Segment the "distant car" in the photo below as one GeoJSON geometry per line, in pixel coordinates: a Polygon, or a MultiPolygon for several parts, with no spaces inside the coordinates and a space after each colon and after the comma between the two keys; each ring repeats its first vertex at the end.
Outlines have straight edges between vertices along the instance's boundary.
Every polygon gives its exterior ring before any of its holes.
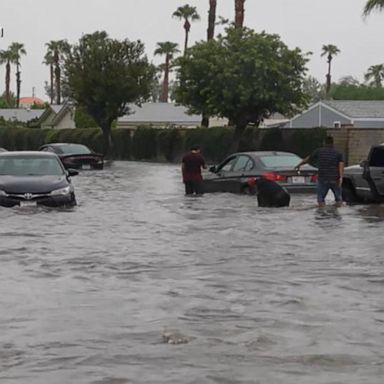
{"type": "Polygon", "coordinates": [[[290,192],[298,192],[303,193],[314,192],[316,188],[317,178],[317,169],[309,165],[302,166],[300,171],[293,169],[299,164],[302,159],[298,156],[292,153],[275,151],[259,151],[257,152],[247,152],[235,153],[227,157],[224,161],[217,165],[209,168],[210,173],[203,173],[203,187],[205,192],[226,192],[252,194],[257,193],[257,179],[262,177],[268,180],[274,181],[284,187],[290,192]]]}
{"type": "Polygon", "coordinates": [[[0,147],[0,152],[5,152],[8,151],[4,148],[0,147]]]}
{"type": "Polygon", "coordinates": [[[91,149],[86,146],[81,144],[71,143],[49,143],[51,144],[46,144],[40,147],[38,151],[52,152],[57,154],[60,158],[66,168],[83,169],[103,169],[104,163],[102,154],[95,153],[91,149]]]}
{"type": "Polygon", "coordinates": [[[343,195],[343,200],[349,203],[367,203],[384,202],[384,144],[371,146],[367,160],[362,161],[360,164],[347,167],[344,169],[344,173],[342,189],[343,195]]]}
{"type": "Polygon", "coordinates": [[[0,153],[0,205],[5,207],[22,206],[36,206],[40,205],[53,207],[64,206],[74,206],[76,203],[74,188],[71,182],[71,176],[77,175],[78,171],[70,169],[66,170],[63,165],[58,156],[52,153],[46,153],[35,151],[12,151],[0,153]]]}

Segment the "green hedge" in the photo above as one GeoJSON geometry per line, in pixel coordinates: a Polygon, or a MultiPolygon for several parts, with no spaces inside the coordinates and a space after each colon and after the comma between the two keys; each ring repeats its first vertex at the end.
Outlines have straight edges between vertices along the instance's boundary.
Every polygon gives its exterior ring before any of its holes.
{"type": "MultiPolygon", "coordinates": [[[[127,160],[142,160],[176,162],[180,160],[183,154],[193,145],[201,145],[203,156],[210,162],[218,162],[228,155],[230,151],[234,129],[227,127],[184,129],[171,128],[167,129],[159,129],[147,127],[141,127],[134,129],[113,128],[112,132],[112,139],[113,147],[109,155],[112,159],[127,160]]],[[[45,143],[56,142],[72,142],[85,144],[97,152],[103,152],[103,136],[100,128],[68,129],[61,130],[0,126],[0,146],[10,150],[36,150],[45,143]]],[[[264,150],[280,150],[293,152],[303,157],[321,144],[326,134],[326,129],[322,128],[306,129],[269,129],[247,128],[240,142],[240,151],[264,150]]]]}

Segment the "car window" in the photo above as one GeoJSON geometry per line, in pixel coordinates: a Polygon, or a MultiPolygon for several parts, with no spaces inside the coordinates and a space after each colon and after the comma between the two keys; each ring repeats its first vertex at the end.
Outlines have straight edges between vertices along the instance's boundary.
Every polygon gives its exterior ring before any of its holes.
{"type": "Polygon", "coordinates": [[[0,158],[0,175],[23,176],[32,176],[55,175],[55,176],[62,175],[64,172],[62,167],[56,157],[29,157],[25,156],[21,157],[14,157],[0,158]]]}
{"type": "Polygon", "coordinates": [[[278,168],[283,167],[283,168],[287,167],[294,168],[301,160],[301,158],[295,155],[289,155],[286,154],[282,155],[264,155],[259,157],[259,158],[261,162],[264,166],[266,168],[278,168]]]}
{"type": "Polygon", "coordinates": [[[237,157],[235,157],[230,159],[227,162],[219,168],[219,171],[223,171],[226,172],[231,171],[233,166],[237,160],[237,157]]]}
{"type": "Polygon", "coordinates": [[[378,167],[384,167],[384,148],[374,148],[371,153],[370,156],[369,162],[369,166],[378,167]]]}
{"type": "Polygon", "coordinates": [[[65,145],[62,145],[60,148],[61,151],[60,152],[67,155],[76,154],[90,154],[91,152],[89,148],[83,145],[79,144],[69,144],[65,145]]]}
{"type": "Polygon", "coordinates": [[[252,169],[253,165],[253,163],[249,157],[250,156],[243,155],[241,155],[237,157],[237,160],[235,164],[234,163],[233,171],[236,172],[248,170],[252,169]]]}

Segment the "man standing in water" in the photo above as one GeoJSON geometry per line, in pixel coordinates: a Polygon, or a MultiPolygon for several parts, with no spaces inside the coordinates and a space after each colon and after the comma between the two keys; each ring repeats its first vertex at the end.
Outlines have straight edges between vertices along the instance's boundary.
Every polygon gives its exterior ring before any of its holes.
{"type": "Polygon", "coordinates": [[[198,195],[203,195],[201,168],[207,169],[206,164],[204,159],[200,153],[200,147],[198,146],[191,147],[191,151],[182,158],[182,171],[183,181],[185,185],[185,195],[191,195],[195,194],[198,195]]]}
{"type": "Polygon", "coordinates": [[[325,145],[322,147],[317,149],[311,154],[301,161],[296,167],[298,171],[302,165],[310,162],[315,164],[318,168],[317,199],[320,208],[325,206],[325,198],[329,190],[333,192],[337,206],[342,206],[342,183],[344,171],[344,163],[342,154],[333,147],[333,137],[327,136],[325,140],[325,145]]]}

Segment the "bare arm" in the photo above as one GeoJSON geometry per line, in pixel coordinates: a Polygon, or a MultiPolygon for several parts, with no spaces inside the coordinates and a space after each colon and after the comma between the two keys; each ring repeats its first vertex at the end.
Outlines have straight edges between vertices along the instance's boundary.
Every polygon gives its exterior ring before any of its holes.
{"type": "Polygon", "coordinates": [[[344,172],[344,163],[342,160],[341,163],[340,161],[338,165],[339,179],[339,184],[341,187],[343,178],[344,172]]]}
{"type": "Polygon", "coordinates": [[[310,156],[308,156],[304,158],[295,168],[295,169],[299,170],[301,166],[308,163],[310,158],[310,156]]]}

